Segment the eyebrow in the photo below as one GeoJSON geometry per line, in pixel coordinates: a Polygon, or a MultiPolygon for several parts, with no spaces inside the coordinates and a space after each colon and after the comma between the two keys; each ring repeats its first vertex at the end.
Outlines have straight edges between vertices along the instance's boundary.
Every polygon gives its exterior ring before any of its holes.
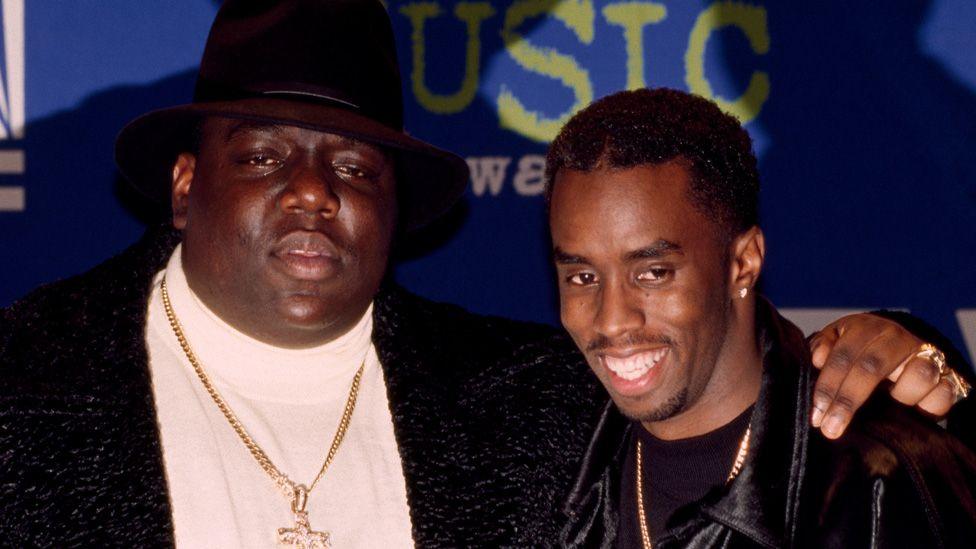
{"type": "MultiPolygon", "coordinates": [[[[625,259],[629,261],[644,259],[652,259],[664,257],[673,254],[683,255],[683,250],[680,244],[663,239],[659,239],[652,244],[630,252],[626,254],[625,259]]],[[[584,256],[569,254],[557,246],[553,248],[552,255],[553,261],[557,264],[587,264],[591,262],[584,256]]]]}
{"type": "MultiPolygon", "coordinates": [[[[268,123],[258,121],[246,120],[240,120],[228,129],[225,135],[225,140],[229,141],[240,135],[251,131],[260,132],[269,132],[276,135],[280,135],[284,130],[284,126],[280,124],[268,123]]],[[[333,134],[340,144],[352,148],[371,148],[377,150],[382,154],[387,155],[387,151],[382,146],[358,139],[337,134],[333,134]]]]}
{"type": "Polygon", "coordinates": [[[355,138],[334,134],[337,141],[341,144],[346,146],[355,147],[370,147],[375,148],[379,150],[380,147],[355,138]]]}
{"type": "Polygon", "coordinates": [[[630,260],[649,259],[661,258],[673,254],[683,254],[683,249],[679,244],[664,239],[660,239],[647,246],[630,252],[626,255],[626,259],[630,260]]]}
{"type": "Polygon", "coordinates": [[[279,135],[283,131],[281,126],[277,124],[272,124],[246,120],[243,120],[236,123],[228,129],[224,137],[226,141],[230,141],[243,134],[249,132],[269,132],[275,135],[279,135]]]}
{"type": "Polygon", "coordinates": [[[552,252],[553,261],[558,264],[585,264],[589,262],[585,257],[576,255],[568,254],[556,245],[552,252]]]}

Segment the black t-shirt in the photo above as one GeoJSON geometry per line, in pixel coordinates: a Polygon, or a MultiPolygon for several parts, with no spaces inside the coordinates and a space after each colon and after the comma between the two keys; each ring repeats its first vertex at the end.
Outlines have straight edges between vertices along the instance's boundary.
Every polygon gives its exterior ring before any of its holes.
{"type": "Polygon", "coordinates": [[[752,413],[751,407],[720,429],[703,435],[686,439],[667,441],[658,439],[649,433],[638,423],[633,424],[629,453],[624,461],[618,505],[620,511],[619,528],[616,547],[620,549],[642,548],[636,498],[636,438],[640,438],[643,448],[643,474],[644,506],[651,540],[658,539],[665,531],[666,522],[678,508],[703,498],[712,488],[725,484],[752,413]]]}

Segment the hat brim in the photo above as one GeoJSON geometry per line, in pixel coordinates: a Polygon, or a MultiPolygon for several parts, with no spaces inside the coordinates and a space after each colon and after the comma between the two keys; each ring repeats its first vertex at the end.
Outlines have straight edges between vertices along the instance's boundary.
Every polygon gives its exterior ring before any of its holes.
{"type": "Polygon", "coordinates": [[[381,146],[393,154],[396,166],[400,224],[408,230],[419,228],[444,214],[463,195],[468,179],[468,168],[464,159],[348,109],[316,103],[277,98],[260,97],[230,101],[189,104],[150,112],[134,120],[124,127],[116,139],[115,159],[120,172],[135,189],[156,203],[169,204],[172,168],[178,154],[191,150],[194,130],[202,119],[212,116],[243,119],[272,124],[280,124],[327,132],[364,141],[381,146]]]}

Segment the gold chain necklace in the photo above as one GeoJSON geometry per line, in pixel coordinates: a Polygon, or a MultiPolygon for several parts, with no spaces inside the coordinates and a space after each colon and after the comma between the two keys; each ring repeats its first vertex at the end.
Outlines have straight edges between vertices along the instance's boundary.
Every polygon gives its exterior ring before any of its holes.
{"type": "Polygon", "coordinates": [[[265,453],[247,432],[229,406],[213,385],[190,346],[171,304],[164,277],[161,283],[161,294],[167,318],[182,349],[205,389],[250,453],[260,466],[291,501],[291,507],[296,524],[294,528],[278,528],[278,542],[284,544],[289,544],[302,549],[323,549],[330,546],[330,536],[329,532],[313,531],[310,526],[306,506],[309,493],[315,488],[332,462],[343,440],[356,404],[360,383],[365,364],[365,359],[355,374],[340,422],[325,460],[313,482],[307,487],[290,479],[275,466],[265,453]]]}
{"type": "MultiPolygon", "coordinates": [[[[643,549],[652,549],[652,544],[647,523],[644,504],[643,491],[642,450],[642,444],[638,437],[636,445],[636,481],[638,516],[638,520],[643,549]]],[[[745,432],[741,440],[735,460],[726,481],[726,485],[737,477],[740,472],[749,451],[749,439],[751,431],[751,426],[745,432]]]]}

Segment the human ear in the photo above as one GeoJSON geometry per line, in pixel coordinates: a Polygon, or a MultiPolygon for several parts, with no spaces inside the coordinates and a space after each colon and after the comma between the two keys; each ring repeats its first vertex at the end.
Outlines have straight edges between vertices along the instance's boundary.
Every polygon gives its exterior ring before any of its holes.
{"type": "Polygon", "coordinates": [[[185,228],[188,205],[188,197],[193,179],[196,159],[192,153],[180,153],[174,163],[172,174],[171,198],[172,220],[174,228],[181,230],[185,228]]]}
{"type": "Polygon", "coordinates": [[[764,235],[758,226],[753,226],[735,237],[731,244],[732,254],[730,274],[730,287],[734,298],[744,298],[757,283],[763,267],[765,251],[764,235]]]}

